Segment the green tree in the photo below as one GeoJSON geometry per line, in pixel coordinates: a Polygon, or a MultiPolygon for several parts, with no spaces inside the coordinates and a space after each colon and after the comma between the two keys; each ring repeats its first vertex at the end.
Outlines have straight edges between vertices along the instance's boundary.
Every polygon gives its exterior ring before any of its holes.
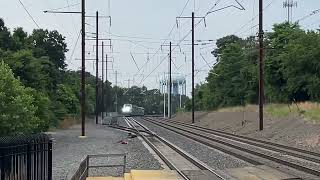
{"type": "Polygon", "coordinates": [[[21,84],[14,76],[10,68],[4,62],[0,62],[0,136],[8,135],[21,134],[25,134],[37,132],[41,127],[45,126],[43,121],[42,121],[36,116],[37,108],[34,104],[34,100],[33,96],[29,93],[30,91],[21,84]]]}

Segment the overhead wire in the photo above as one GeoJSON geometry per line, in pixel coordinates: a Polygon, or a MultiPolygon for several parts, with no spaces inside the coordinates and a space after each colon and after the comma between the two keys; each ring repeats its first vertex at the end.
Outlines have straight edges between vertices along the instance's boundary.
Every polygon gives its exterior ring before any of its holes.
{"type": "MultiPolygon", "coordinates": [[[[242,25],[242,26],[232,33],[232,34],[236,34],[241,30],[252,23],[253,21],[259,17],[259,12],[258,14],[249,20],[249,21],[242,25]]],[[[270,7],[276,0],[271,0],[269,4],[266,4],[268,5],[264,7],[263,10],[264,11],[270,7]]],[[[253,26],[250,28],[248,29],[251,30],[251,28],[254,28],[254,26],[253,26]]]]}
{"type": "Polygon", "coordinates": [[[81,33],[81,30],[80,30],[75,44],[73,48],[72,52],[69,59],[70,63],[73,63],[71,62],[73,57],[73,56],[75,52],[75,50],[77,46],[81,33]]]}
{"type": "Polygon", "coordinates": [[[21,0],[18,0],[24,9],[26,13],[27,13],[29,17],[34,23],[37,27],[38,28],[40,29],[40,27],[33,17],[25,6],[21,0]]]}
{"type": "MultiPolygon", "coordinates": [[[[139,84],[140,86],[141,84],[141,83],[147,79],[159,66],[163,63],[167,56],[165,56],[157,66],[144,78],[143,78],[139,84]]],[[[190,30],[180,41],[178,44],[178,45],[190,35],[192,31],[190,30]]],[[[217,0],[215,4],[210,8],[208,12],[215,8],[221,0],[217,0]]],[[[195,24],[195,28],[205,19],[203,18],[202,18],[198,21],[199,22],[195,24]]],[[[208,16],[208,13],[206,13],[205,17],[208,16]]],[[[176,46],[172,49],[174,50],[177,46],[176,46]]],[[[184,13],[182,12],[180,16],[184,13]]],[[[186,7],[187,4],[184,6],[186,7]]],[[[188,3],[189,1],[186,2],[188,3]]],[[[174,29],[174,26],[173,27],[174,29]]],[[[173,32],[173,29],[172,30],[173,32]]]]}
{"type": "MultiPolygon", "coordinates": [[[[189,4],[190,0],[187,0],[179,16],[181,16],[184,12],[188,4],[189,4]]],[[[169,37],[170,37],[173,32],[173,31],[175,28],[176,24],[174,24],[171,29],[168,35],[166,36],[169,37]]],[[[148,63],[149,61],[150,63],[150,59],[148,60],[142,65],[140,69],[137,73],[139,73],[141,69],[143,69],[148,63]]],[[[154,53],[151,58],[152,60],[159,51],[160,53],[161,47],[161,45],[157,50],[155,54],[154,53]]],[[[166,38],[162,44],[163,46],[167,41],[167,40],[166,38]]],[[[159,67],[162,63],[164,60],[162,60],[162,62],[156,67],[159,67]]]]}

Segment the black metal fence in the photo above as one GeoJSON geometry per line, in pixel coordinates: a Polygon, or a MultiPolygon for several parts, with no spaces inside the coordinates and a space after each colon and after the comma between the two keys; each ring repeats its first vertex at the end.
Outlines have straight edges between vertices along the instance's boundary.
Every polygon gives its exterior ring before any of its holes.
{"type": "MultiPolygon", "coordinates": [[[[89,178],[89,169],[92,168],[112,168],[121,167],[122,169],[122,174],[124,174],[126,169],[126,154],[99,154],[97,155],[87,155],[81,162],[77,170],[73,176],[72,175],[71,180],[85,180],[88,176],[89,178]],[[89,163],[90,161],[90,159],[104,158],[108,157],[117,157],[122,159],[122,163],[118,164],[107,164],[93,165],[89,163]]],[[[68,177],[65,179],[69,179],[68,177]]]]}
{"type": "Polygon", "coordinates": [[[44,134],[39,134],[35,135],[26,136],[4,137],[0,137],[0,180],[52,180],[52,142],[49,136],[44,134]]]}

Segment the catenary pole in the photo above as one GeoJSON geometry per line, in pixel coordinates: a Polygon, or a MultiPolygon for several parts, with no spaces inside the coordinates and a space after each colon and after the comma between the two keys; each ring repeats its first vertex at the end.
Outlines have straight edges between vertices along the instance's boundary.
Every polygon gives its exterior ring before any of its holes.
{"type": "Polygon", "coordinates": [[[116,89],[116,93],[115,96],[116,94],[115,101],[115,106],[116,104],[115,108],[117,114],[118,112],[118,94],[117,87],[118,89],[117,84],[118,79],[117,78],[118,73],[119,72],[115,71],[115,78],[116,82],[115,83],[116,87],[115,91],[116,89]]]}
{"type": "Polygon", "coordinates": [[[172,91],[171,93],[172,89],[172,51],[171,53],[172,49],[172,44],[170,41],[169,47],[170,45],[169,60],[169,79],[168,94],[168,118],[171,119],[171,112],[172,114],[171,110],[172,102],[171,103],[172,99],[171,100],[172,95],[171,97],[172,91]]]}
{"type": "Polygon", "coordinates": [[[263,114],[264,96],[264,60],[263,55],[264,57],[263,37],[264,35],[263,28],[263,0],[259,0],[259,129],[260,131],[263,130],[263,114]]]}
{"type": "Polygon", "coordinates": [[[104,43],[102,40],[102,86],[101,84],[102,88],[101,86],[102,92],[102,99],[101,97],[102,103],[102,121],[104,118],[104,43]]]}
{"type": "Polygon", "coordinates": [[[81,7],[81,21],[82,25],[81,29],[82,41],[82,58],[81,77],[81,117],[82,121],[81,122],[82,125],[81,130],[81,136],[85,136],[85,113],[86,115],[85,104],[86,95],[85,88],[85,0],[82,0],[81,7]]]}
{"type": "Polygon", "coordinates": [[[108,97],[107,99],[108,95],[108,78],[107,80],[108,74],[107,76],[108,70],[108,54],[106,54],[106,78],[105,83],[106,87],[105,102],[105,109],[106,115],[107,117],[108,107],[107,109],[108,101],[108,97]]]}
{"type": "Polygon", "coordinates": [[[98,55],[99,57],[98,50],[99,49],[98,46],[99,39],[98,34],[98,27],[99,23],[98,19],[99,19],[98,15],[98,11],[96,11],[96,105],[95,109],[96,119],[96,124],[98,124],[98,100],[99,94],[98,96],[99,88],[99,84],[98,86],[99,80],[99,62],[98,55]]]}
{"type": "Polygon", "coordinates": [[[165,77],[165,72],[164,74],[164,81],[162,81],[166,83],[164,84],[162,84],[163,91],[164,101],[163,114],[164,112],[164,118],[166,118],[166,91],[165,93],[166,89],[165,85],[167,85],[167,81],[165,77]]]}
{"type": "Polygon", "coordinates": [[[195,106],[194,102],[195,98],[194,100],[195,97],[194,86],[194,55],[195,57],[194,53],[195,55],[194,48],[194,12],[192,12],[192,123],[195,123],[194,114],[195,109],[194,104],[195,106]]]}

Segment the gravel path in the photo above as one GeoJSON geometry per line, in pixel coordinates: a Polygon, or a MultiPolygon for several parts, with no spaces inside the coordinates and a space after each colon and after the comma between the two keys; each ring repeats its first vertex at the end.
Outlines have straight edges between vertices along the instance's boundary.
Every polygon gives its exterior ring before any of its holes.
{"type": "Polygon", "coordinates": [[[159,163],[142,144],[139,139],[136,138],[132,139],[128,138],[128,133],[113,129],[103,126],[87,123],[86,128],[87,138],[83,139],[78,138],[80,131],[80,126],[77,125],[67,130],[59,130],[51,134],[54,139],[53,152],[53,180],[63,180],[69,172],[69,178],[77,168],[82,159],[89,154],[127,153],[127,164],[126,171],[133,169],[162,169],[159,163]],[[129,144],[121,144],[120,140],[125,140],[129,144]]]}
{"type": "Polygon", "coordinates": [[[156,126],[146,121],[144,121],[140,119],[137,119],[145,125],[152,131],[178,146],[190,154],[197,158],[211,167],[215,169],[218,169],[235,168],[248,166],[251,165],[241,160],[235,158],[229,155],[223,153],[201,144],[187,138],[158,126],[156,126]]]}

